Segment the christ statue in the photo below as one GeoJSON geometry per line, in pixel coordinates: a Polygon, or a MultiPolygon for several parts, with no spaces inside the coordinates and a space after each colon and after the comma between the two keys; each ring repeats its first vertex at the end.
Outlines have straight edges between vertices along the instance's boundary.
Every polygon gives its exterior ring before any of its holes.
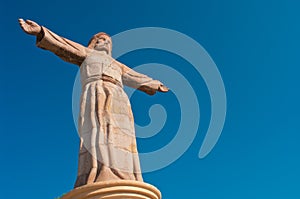
{"type": "Polygon", "coordinates": [[[123,89],[124,85],[140,90],[150,95],[160,92],[167,92],[169,89],[160,82],[133,70],[124,64],[111,57],[112,47],[111,37],[107,34],[103,32],[98,33],[91,38],[87,47],[60,36],[54,33],[45,27],[38,25],[35,21],[19,19],[19,24],[25,33],[36,36],[36,45],[40,48],[50,51],[65,61],[76,65],[80,67],[80,77],[82,89],[80,104],[80,112],[78,120],[78,129],[80,137],[80,147],[77,179],[75,183],[75,187],[102,181],[117,180],[130,180],[143,181],[141,173],[136,141],[134,125],[134,120],[129,99],[123,89]]]}

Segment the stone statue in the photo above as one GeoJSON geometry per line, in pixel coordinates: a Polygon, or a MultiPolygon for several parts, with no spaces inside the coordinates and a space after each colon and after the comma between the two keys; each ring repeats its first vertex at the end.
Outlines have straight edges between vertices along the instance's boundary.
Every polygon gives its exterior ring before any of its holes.
{"type": "Polygon", "coordinates": [[[133,116],[129,100],[123,89],[123,85],[138,89],[150,95],[160,92],[166,92],[170,90],[159,81],[134,71],[111,57],[112,43],[110,36],[105,33],[101,32],[93,36],[90,40],[87,47],[62,37],[30,20],[19,19],[19,24],[25,33],[37,36],[36,45],[41,48],[51,51],[65,61],[78,65],[80,68],[80,73],[82,88],[80,107],[80,113],[78,121],[78,127],[80,138],[80,148],[77,181],[76,179],[75,187],[101,181],[116,180],[130,180],[143,181],[141,173],[136,143],[133,116]]]}

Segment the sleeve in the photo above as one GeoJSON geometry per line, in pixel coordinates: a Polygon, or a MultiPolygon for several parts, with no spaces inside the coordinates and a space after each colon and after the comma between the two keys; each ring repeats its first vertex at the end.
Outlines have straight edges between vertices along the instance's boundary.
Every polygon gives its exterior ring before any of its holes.
{"type": "Polygon", "coordinates": [[[61,37],[44,27],[42,27],[42,31],[41,32],[37,37],[36,45],[40,48],[51,51],[65,61],[68,62],[75,64],[80,66],[86,57],[88,52],[90,49],[87,48],[77,43],[62,37],[61,37]]]}
{"type": "Polygon", "coordinates": [[[150,95],[152,95],[156,93],[157,90],[158,92],[159,87],[163,85],[160,81],[156,80],[153,80],[153,79],[143,74],[137,72],[133,70],[125,65],[120,63],[123,72],[122,77],[123,84],[130,87],[140,90],[150,95]]]}

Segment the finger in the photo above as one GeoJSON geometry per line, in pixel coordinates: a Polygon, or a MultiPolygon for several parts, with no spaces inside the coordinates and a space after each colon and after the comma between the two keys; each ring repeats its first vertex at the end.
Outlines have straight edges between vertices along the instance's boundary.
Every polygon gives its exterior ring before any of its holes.
{"type": "Polygon", "coordinates": [[[19,23],[24,23],[24,20],[21,18],[18,19],[19,23]]]}
{"type": "Polygon", "coordinates": [[[29,26],[23,19],[19,19],[19,24],[21,28],[24,32],[28,33],[28,26],[29,26]]]}
{"type": "Polygon", "coordinates": [[[24,22],[20,22],[19,24],[22,29],[25,30],[27,26],[28,25],[24,22]]]}
{"type": "Polygon", "coordinates": [[[26,23],[30,25],[35,25],[37,24],[33,21],[31,20],[26,20],[26,23]]]}
{"type": "Polygon", "coordinates": [[[169,90],[169,88],[163,85],[163,86],[160,87],[160,91],[163,92],[168,92],[169,90]]]}
{"type": "Polygon", "coordinates": [[[165,90],[169,90],[167,89],[169,88],[164,85],[162,85],[161,88],[165,90]]]}
{"type": "Polygon", "coordinates": [[[19,25],[23,28],[24,27],[28,25],[24,22],[26,21],[19,21],[19,25]]]}
{"type": "Polygon", "coordinates": [[[21,18],[19,19],[18,20],[19,24],[22,25],[26,22],[21,18]]]}

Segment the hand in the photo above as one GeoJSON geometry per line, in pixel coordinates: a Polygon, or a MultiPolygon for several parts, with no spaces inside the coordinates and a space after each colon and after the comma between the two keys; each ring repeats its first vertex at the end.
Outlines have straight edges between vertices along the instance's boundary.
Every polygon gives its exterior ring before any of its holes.
{"type": "Polygon", "coordinates": [[[20,26],[23,30],[24,32],[28,34],[37,36],[41,31],[41,26],[36,23],[36,22],[29,20],[24,21],[23,19],[19,19],[18,21],[19,21],[20,26]]]}
{"type": "Polygon", "coordinates": [[[168,92],[169,90],[169,88],[163,85],[160,85],[158,89],[158,91],[163,92],[168,92]]]}

